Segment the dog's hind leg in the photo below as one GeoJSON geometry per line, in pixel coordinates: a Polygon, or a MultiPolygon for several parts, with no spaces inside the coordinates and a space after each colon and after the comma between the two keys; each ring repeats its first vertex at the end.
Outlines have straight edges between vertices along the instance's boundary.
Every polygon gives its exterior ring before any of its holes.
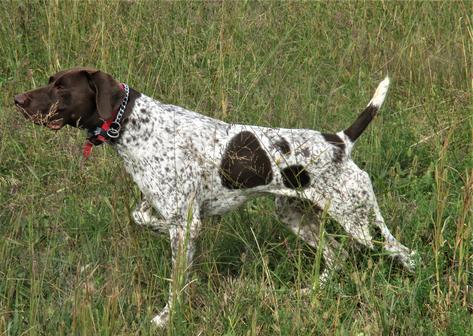
{"type": "Polygon", "coordinates": [[[375,225],[379,228],[384,239],[383,246],[384,250],[392,257],[400,261],[405,268],[412,271],[415,265],[414,257],[415,253],[400,243],[390,232],[385,224],[375,197],[370,179],[367,173],[361,170],[352,163],[345,171],[345,175],[337,175],[337,184],[331,185],[331,189],[332,193],[325,195],[326,202],[328,202],[328,214],[338,222],[344,229],[348,233],[356,240],[360,243],[370,248],[374,248],[372,237],[370,233],[370,225],[375,225]]]}
{"type": "Polygon", "coordinates": [[[418,259],[417,253],[400,243],[391,233],[387,227],[381,214],[381,213],[375,198],[372,201],[373,206],[374,218],[375,225],[379,228],[384,239],[384,243],[383,248],[388,252],[390,256],[398,260],[403,266],[407,270],[411,272],[415,269],[418,259]]]}
{"type": "Polygon", "coordinates": [[[329,278],[332,272],[340,267],[340,266],[348,257],[348,253],[336,239],[322,231],[320,224],[320,217],[322,210],[314,205],[312,205],[308,202],[301,199],[282,196],[276,196],[276,209],[279,219],[291,229],[291,231],[301,238],[309,245],[314,248],[320,248],[322,244],[322,252],[325,263],[325,267],[319,278],[320,284],[324,284],[329,278]],[[322,236],[323,233],[323,243],[321,244],[320,240],[322,236]]]}

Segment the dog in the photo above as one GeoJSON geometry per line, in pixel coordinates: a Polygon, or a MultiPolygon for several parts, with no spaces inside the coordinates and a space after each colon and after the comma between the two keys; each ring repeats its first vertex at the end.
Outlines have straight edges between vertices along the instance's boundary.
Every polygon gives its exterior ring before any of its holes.
{"type": "MultiPolygon", "coordinates": [[[[345,231],[359,243],[370,248],[374,247],[370,227],[378,228],[384,240],[381,245],[389,255],[396,259],[409,271],[415,268],[415,253],[398,241],[389,231],[379,209],[369,176],[349,158],[355,142],[376,115],[386,96],[389,84],[388,76],[380,83],[369,103],[349,128],[334,134],[305,129],[270,128],[250,125],[229,124],[174,105],[164,104],[120,83],[111,76],[99,70],[87,68],[71,68],[50,76],[48,85],[14,96],[15,105],[26,118],[56,131],[67,125],[87,130],[87,138],[83,156],[88,157],[93,147],[105,143],[112,145],[123,160],[126,169],[138,186],[144,196],[131,215],[137,224],[159,231],[169,231],[174,269],[181,250],[186,268],[191,264],[202,218],[223,214],[242,205],[250,198],[270,193],[276,197],[276,210],[281,221],[311,246],[321,245],[326,266],[320,277],[320,281],[325,281],[347,256],[347,251],[329,235],[320,245],[321,230],[319,221],[321,212],[325,212],[343,227],[345,231]],[[308,212],[312,213],[308,222],[303,220],[308,212]],[[310,204],[311,210],[307,210],[306,204],[310,204]]],[[[166,306],[152,321],[160,327],[167,324],[172,303],[171,294],[166,306]]]]}

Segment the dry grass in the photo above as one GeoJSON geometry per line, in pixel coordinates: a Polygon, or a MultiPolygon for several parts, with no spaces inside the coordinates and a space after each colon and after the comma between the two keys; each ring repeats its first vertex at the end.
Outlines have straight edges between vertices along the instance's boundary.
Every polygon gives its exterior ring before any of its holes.
{"type": "Polygon", "coordinates": [[[206,222],[187,298],[179,300],[168,333],[178,335],[394,335],[433,334],[469,335],[473,333],[472,247],[472,81],[473,29],[470,2],[192,2],[123,1],[119,2],[33,1],[0,3],[0,136],[0,335],[107,335],[156,334],[148,321],[166,302],[171,271],[168,238],[156,236],[132,225],[129,214],[139,195],[115,154],[108,147],[95,151],[89,164],[78,165],[84,134],[72,129],[55,132],[27,123],[12,105],[12,95],[42,85],[52,72],[76,65],[98,67],[150,96],[232,122],[336,131],[348,126],[368,100],[375,84],[388,73],[394,82],[380,114],[360,140],[353,154],[356,162],[370,173],[388,227],[401,241],[421,252],[422,264],[413,275],[406,274],[382,254],[353,252],[345,268],[323,289],[304,297],[300,291],[317,280],[319,254],[288,233],[276,219],[270,198],[252,201],[242,210],[206,222]]]}

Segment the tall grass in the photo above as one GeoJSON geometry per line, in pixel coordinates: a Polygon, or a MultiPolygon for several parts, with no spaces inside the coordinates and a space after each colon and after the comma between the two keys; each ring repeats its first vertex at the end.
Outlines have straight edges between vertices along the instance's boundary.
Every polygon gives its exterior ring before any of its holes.
{"type": "Polygon", "coordinates": [[[251,201],[244,209],[205,222],[186,297],[179,297],[168,332],[174,335],[397,335],[430,334],[469,335],[473,333],[472,226],[472,59],[473,51],[471,2],[263,2],[39,1],[25,2],[7,1],[0,3],[0,332],[6,335],[123,335],[156,333],[149,321],[166,303],[171,275],[169,240],[135,226],[128,215],[140,196],[112,149],[99,147],[86,165],[78,164],[84,133],[71,129],[55,133],[26,122],[12,106],[12,95],[42,85],[54,71],[78,65],[98,67],[149,96],[231,122],[337,131],[349,125],[369,99],[375,84],[388,73],[394,82],[380,114],[360,140],[353,154],[356,162],[371,175],[381,209],[391,231],[405,244],[420,251],[421,263],[413,275],[406,274],[387,257],[353,247],[352,257],[324,288],[302,296],[301,290],[317,282],[321,254],[304,244],[280,225],[269,197],[251,201]]]}

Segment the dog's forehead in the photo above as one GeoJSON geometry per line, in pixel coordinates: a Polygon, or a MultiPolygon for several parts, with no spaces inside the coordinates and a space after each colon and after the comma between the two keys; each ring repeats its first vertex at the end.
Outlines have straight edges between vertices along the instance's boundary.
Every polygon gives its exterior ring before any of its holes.
{"type": "Polygon", "coordinates": [[[62,70],[49,77],[49,79],[48,83],[50,84],[57,81],[58,80],[74,74],[76,74],[82,71],[86,71],[89,73],[93,73],[98,71],[97,69],[85,67],[74,67],[76,68],[65,69],[67,70],[62,70]]]}

